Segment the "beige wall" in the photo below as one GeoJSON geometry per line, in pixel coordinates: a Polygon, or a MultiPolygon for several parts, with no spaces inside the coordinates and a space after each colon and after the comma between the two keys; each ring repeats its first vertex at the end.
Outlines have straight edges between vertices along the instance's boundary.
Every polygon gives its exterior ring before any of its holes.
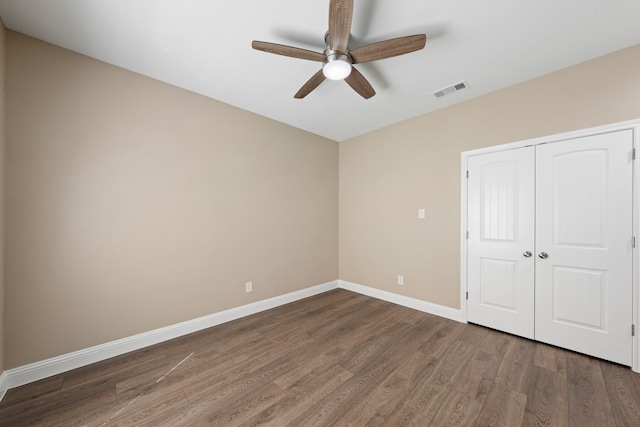
{"type": "Polygon", "coordinates": [[[0,18],[0,373],[3,372],[5,365],[4,361],[5,347],[4,342],[5,308],[5,301],[4,256],[4,218],[5,208],[4,199],[5,177],[5,143],[6,139],[5,126],[5,61],[6,33],[4,25],[0,18]]]}
{"type": "Polygon", "coordinates": [[[459,307],[460,151],[640,117],[640,46],[631,48],[338,144],[229,106],[9,31],[7,35],[7,137],[5,317],[4,365],[7,369],[336,279],[342,279],[452,307],[459,307]],[[254,281],[254,293],[244,294],[244,281],[254,281]],[[417,220],[417,208],[426,208],[427,220],[417,220]],[[395,285],[398,274],[405,275],[405,286],[395,285]]]}
{"type": "Polygon", "coordinates": [[[359,137],[340,143],[340,246],[340,279],[349,281],[455,308],[460,306],[460,152],[467,150],[584,128],[640,118],[640,45],[569,68],[359,137]],[[426,220],[417,220],[418,208],[426,208],[426,220]],[[405,286],[396,285],[396,275],[404,275],[405,286]]]}
{"type": "Polygon", "coordinates": [[[338,279],[338,209],[338,148],[337,143],[159,82],[9,31],[7,35],[7,174],[6,365],[7,369],[338,279]],[[245,294],[244,282],[253,281],[254,293],[245,294]]]}

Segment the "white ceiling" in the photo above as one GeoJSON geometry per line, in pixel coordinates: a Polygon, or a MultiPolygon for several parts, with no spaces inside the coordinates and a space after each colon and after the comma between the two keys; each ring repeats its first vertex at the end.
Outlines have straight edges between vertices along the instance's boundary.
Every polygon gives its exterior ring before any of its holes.
{"type": "Polygon", "coordinates": [[[321,52],[328,21],[328,0],[0,0],[0,15],[8,28],[323,136],[339,141],[367,132],[640,43],[640,0],[355,0],[351,48],[394,37],[419,33],[427,33],[427,45],[423,50],[402,56],[356,66],[375,88],[377,95],[365,101],[344,82],[326,81],[306,98],[297,101],[292,95],[321,67],[320,63],[270,54],[250,49],[253,39],[300,47],[321,52]],[[431,92],[465,79],[471,88],[437,100],[431,92]]]}

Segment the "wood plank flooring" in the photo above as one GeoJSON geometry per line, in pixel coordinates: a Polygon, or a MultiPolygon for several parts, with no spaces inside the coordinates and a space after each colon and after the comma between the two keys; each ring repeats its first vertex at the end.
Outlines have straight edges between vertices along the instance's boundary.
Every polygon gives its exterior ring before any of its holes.
{"type": "Polygon", "coordinates": [[[640,426],[640,375],[625,367],[470,324],[462,324],[343,290],[335,290],[313,297],[8,391],[0,406],[0,426],[310,426],[640,426]]]}

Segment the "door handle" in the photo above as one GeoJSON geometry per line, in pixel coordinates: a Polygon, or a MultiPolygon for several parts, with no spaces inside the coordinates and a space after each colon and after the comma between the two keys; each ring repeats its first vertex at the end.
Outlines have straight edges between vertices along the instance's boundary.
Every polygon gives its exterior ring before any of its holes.
{"type": "Polygon", "coordinates": [[[528,257],[527,258],[532,256],[532,253],[529,251],[525,251],[523,254],[524,257],[528,257]]]}
{"type": "Polygon", "coordinates": [[[538,258],[544,259],[548,258],[548,254],[545,252],[540,252],[538,256],[540,257],[538,258]]]}

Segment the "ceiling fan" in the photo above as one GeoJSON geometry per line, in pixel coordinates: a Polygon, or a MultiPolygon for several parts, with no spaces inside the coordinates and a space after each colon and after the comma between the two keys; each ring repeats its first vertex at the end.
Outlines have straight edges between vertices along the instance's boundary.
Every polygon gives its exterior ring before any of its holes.
{"type": "Polygon", "coordinates": [[[426,43],[426,35],[422,34],[400,37],[367,45],[350,50],[348,49],[353,13],[353,0],[330,0],[329,11],[329,29],[325,36],[326,47],[323,53],[316,52],[296,47],[254,40],[252,44],[253,49],[275,54],[315,61],[324,63],[322,69],[313,75],[300,89],[293,97],[299,99],[303,98],[320,85],[325,79],[336,80],[344,80],[359,94],[367,100],[375,95],[375,91],[367,80],[353,65],[392,57],[423,49],[426,43]]]}

